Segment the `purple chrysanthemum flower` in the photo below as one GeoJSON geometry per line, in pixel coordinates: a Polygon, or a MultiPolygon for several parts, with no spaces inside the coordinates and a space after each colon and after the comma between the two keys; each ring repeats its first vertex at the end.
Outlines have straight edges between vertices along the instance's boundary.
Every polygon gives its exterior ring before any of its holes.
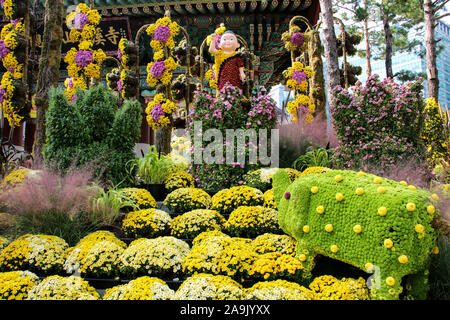
{"type": "Polygon", "coordinates": [[[122,61],[122,53],[120,48],[118,48],[117,55],[118,60],[121,61],[122,61]]]}
{"type": "Polygon", "coordinates": [[[70,104],[71,103],[76,100],[77,97],[75,93],[71,98],[70,100],[70,104]]]}
{"type": "Polygon", "coordinates": [[[87,15],[83,13],[79,13],[75,15],[74,20],[74,27],[81,32],[85,25],[89,23],[89,19],[87,15]]]}
{"type": "Polygon", "coordinates": [[[290,41],[295,45],[299,47],[304,44],[304,35],[302,33],[296,32],[292,34],[290,41]]]}
{"type": "Polygon", "coordinates": [[[161,25],[157,27],[154,33],[154,35],[153,39],[160,42],[164,43],[169,39],[171,35],[170,28],[167,26],[166,26],[161,25]]]}
{"type": "Polygon", "coordinates": [[[302,83],[300,82],[306,81],[307,77],[306,73],[302,71],[298,70],[294,70],[293,72],[292,79],[297,81],[297,83],[302,83]]]}
{"type": "Polygon", "coordinates": [[[85,67],[89,65],[89,64],[93,62],[93,53],[94,52],[90,51],[81,50],[77,52],[75,56],[75,61],[78,67],[85,67]]]}
{"type": "Polygon", "coordinates": [[[3,40],[0,40],[0,59],[4,59],[7,54],[11,52],[6,46],[3,40]]]}
{"type": "Polygon", "coordinates": [[[5,94],[6,92],[1,86],[0,89],[0,104],[2,103],[5,98],[5,94]]]}
{"type": "Polygon", "coordinates": [[[162,109],[161,104],[156,104],[152,109],[150,113],[152,117],[155,122],[158,122],[161,116],[164,116],[165,113],[164,112],[162,109]]]}
{"type": "Polygon", "coordinates": [[[121,92],[123,88],[122,79],[121,79],[118,81],[117,82],[118,91],[121,92]]]}
{"type": "Polygon", "coordinates": [[[160,78],[166,69],[166,67],[164,63],[164,61],[157,61],[159,62],[154,62],[150,70],[151,76],[157,79],[159,79],[160,78]]]}

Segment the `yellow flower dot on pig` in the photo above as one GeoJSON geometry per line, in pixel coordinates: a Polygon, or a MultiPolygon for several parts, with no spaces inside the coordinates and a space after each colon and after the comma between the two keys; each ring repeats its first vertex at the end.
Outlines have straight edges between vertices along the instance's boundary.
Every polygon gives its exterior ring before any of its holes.
{"type": "Polygon", "coordinates": [[[387,248],[391,248],[393,247],[393,243],[391,239],[385,239],[384,242],[384,246],[387,248]]]}
{"type": "Polygon", "coordinates": [[[416,210],[416,205],[413,203],[409,203],[406,205],[406,209],[411,212],[416,210]]]}
{"type": "Polygon", "coordinates": [[[383,206],[378,209],[378,214],[381,216],[385,216],[387,213],[387,208],[383,206]]]}
{"type": "Polygon", "coordinates": [[[337,245],[332,245],[330,248],[331,252],[336,253],[337,253],[339,249],[337,245]]]}
{"type": "Polygon", "coordinates": [[[341,193],[337,193],[336,196],[336,200],[340,202],[341,201],[344,199],[344,195],[341,193]]]}
{"type": "Polygon", "coordinates": [[[377,193],[380,194],[384,194],[386,192],[386,188],[382,186],[381,186],[377,188],[377,193]]]}
{"type": "Polygon", "coordinates": [[[364,192],[365,191],[361,188],[357,188],[355,191],[356,194],[358,195],[362,195],[364,192]]]}
{"type": "Polygon", "coordinates": [[[316,209],[317,213],[322,214],[324,213],[324,207],[322,206],[318,206],[316,209]]]}
{"type": "Polygon", "coordinates": [[[380,184],[382,181],[383,180],[379,177],[375,177],[373,181],[375,184],[380,184]]]}
{"type": "Polygon", "coordinates": [[[308,225],[304,225],[306,226],[303,226],[303,232],[305,233],[309,233],[310,231],[310,227],[308,225]]]}
{"type": "Polygon", "coordinates": [[[311,189],[311,193],[316,194],[319,190],[320,189],[316,186],[313,186],[311,189]]]}
{"type": "Polygon", "coordinates": [[[428,207],[427,205],[427,212],[430,214],[434,214],[435,212],[435,207],[433,205],[429,205],[428,207]]]}
{"type": "Polygon", "coordinates": [[[398,257],[398,261],[403,264],[407,263],[408,261],[408,257],[405,255],[401,255],[398,257]]]}
{"type": "Polygon", "coordinates": [[[343,180],[343,177],[341,175],[337,175],[334,177],[336,182],[339,182],[343,180]]]}
{"type": "Polygon", "coordinates": [[[386,280],[386,284],[389,286],[394,286],[395,284],[395,279],[392,277],[387,277],[386,280]]]}

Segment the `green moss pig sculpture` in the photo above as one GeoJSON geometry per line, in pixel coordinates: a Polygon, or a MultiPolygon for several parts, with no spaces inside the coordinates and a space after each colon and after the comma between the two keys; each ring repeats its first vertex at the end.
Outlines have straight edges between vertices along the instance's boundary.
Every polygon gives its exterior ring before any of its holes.
{"type": "Polygon", "coordinates": [[[279,224],[282,229],[297,240],[298,244],[297,258],[302,262],[305,269],[304,277],[310,277],[316,255],[322,255],[347,263],[367,272],[374,273],[369,284],[372,299],[397,299],[405,288],[405,298],[425,299],[428,291],[428,270],[432,253],[436,253],[438,232],[432,227],[431,222],[439,213],[435,206],[435,196],[423,189],[366,173],[347,170],[331,170],[325,173],[302,176],[290,183],[288,174],[283,170],[278,170],[273,178],[274,196],[279,212],[279,224]]]}

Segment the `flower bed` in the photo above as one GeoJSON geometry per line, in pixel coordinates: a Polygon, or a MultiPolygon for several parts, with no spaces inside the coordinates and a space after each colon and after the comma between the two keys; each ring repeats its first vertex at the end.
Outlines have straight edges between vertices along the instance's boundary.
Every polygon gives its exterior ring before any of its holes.
{"type": "Polygon", "coordinates": [[[223,214],[230,214],[234,210],[241,206],[256,206],[264,204],[264,194],[258,189],[247,186],[239,186],[226,189],[222,190],[218,192],[212,197],[211,202],[211,209],[216,210],[223,214]]]}
{"type": "Polygon", "coordinates": [[[128,213],[125,218],[122,222],[122,229],[125,235],[129,237],[136,238],[142,237],[151,238],[155,238],[161,236],[168,235],[170,230],[170,226],[172,222],[170,215],[166,212],[161,210],[155,209],[146,209],[128,213]]]}
{"type": "Polygon", "coordinates": [[[221,230],[225,223],[225,218],[215,210],[201,209],[196,209],[198,210],[193,210],[176,217],[173,220],[170,227],[172,236],[183,239],[193,239],[201,233],[207,231],[217,230],[221,230]]]}
{"type": "Polygon", "coordinates": [[[265,233],[283,233],[278,224],[278,212],[274,209],[261,206],[241,206],[232,211],[225,225],[228,234],[238,237],[247,237],[252,238],[265,233]]]}
{"type": "Polygon", "coordinates": [[[199,188],[194,188],[180,188],[168,194],[164,201],[164,205],[166,205],[172,212],[177,213],[185,213],[197,209],[209,209],[211,204],[211,198],[208,193],[203,190],[199,188]]]}

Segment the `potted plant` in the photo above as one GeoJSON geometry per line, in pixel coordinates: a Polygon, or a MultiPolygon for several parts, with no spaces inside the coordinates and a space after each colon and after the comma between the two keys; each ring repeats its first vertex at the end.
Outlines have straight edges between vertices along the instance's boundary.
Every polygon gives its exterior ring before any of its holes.
{"type": "Polygon", "coordinates": [[[137,173],[137,182],[140,187],[147,189],[155,199],[157,201],[163,201],[167,195],[167,191],[164,184],[165,180],[174,168],[174,164],[172,160],[165,155],[158,153],[155,146],[152,144],[147,154],[142,158],[135,159],[134,165],[137,173]]]}

